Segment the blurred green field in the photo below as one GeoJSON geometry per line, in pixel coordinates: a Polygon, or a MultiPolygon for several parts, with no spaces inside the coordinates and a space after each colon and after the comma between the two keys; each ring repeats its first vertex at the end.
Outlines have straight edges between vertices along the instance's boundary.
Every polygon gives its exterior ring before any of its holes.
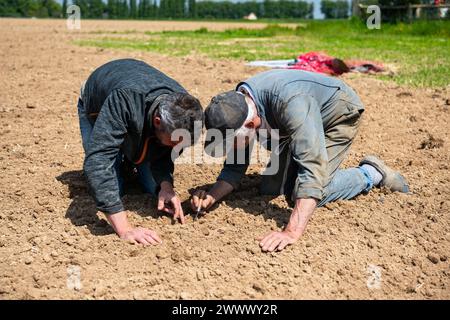
{"type": "Polygon", "coordinates": [[[217,59],[228,58],[248,61],[266,59],[289,59],[307,51],[322,51],[342,59],[363,59],[379,61],[395,68],[396,73],[392,76],[380,75],[381,79],[389,79],[401,84],[417,87],[441,87],[450,85],[450,21],[421,21],[410,24],[383,24],[380,30],[370,30],[359,20],[314,21],[297,21],[297,27],[287,27],[271,22],[263,29],[231,29],[223,31],[210,31],[204,28],[192,31],[147,32],[136,38],[129,36],[139,32],[132,30],[121,32],[110,32],[96,31],[96,38],[77,41],[79,45],[96,47],[151,51],[163,54],[181,56],[192,54],[202,54],[217,59]]]}

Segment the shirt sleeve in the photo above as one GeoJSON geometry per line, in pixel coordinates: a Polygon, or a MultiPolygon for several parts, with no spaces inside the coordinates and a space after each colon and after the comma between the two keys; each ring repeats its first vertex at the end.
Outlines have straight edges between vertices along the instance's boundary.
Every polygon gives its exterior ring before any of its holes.
{"type": "Polygon", "coordinates": [[[217,180],[219,181],[221,180],[226,182],[233,186],[233,189],[238,189],[240,182],[244,176],[250,163],[250,158],[252,150],[253,142],[245,148],[245,152],[244,157],[240,157],[236,155],[236,150],[232,150],[227,156],[223,168],[220,173],[217,180]]]}
{"type": "Polygon", "coordinates": [[[283,110],[279,111],[280,123],[284,124],[284,128],[290,137],[291,141],[290,146],[292,160],[297,164],[298,169],[292,198],[295,200],[301,198],[314,198],[320,200],[323,196],[323,188],[326,180],[328,160],[322,119],[319,106],[314,98],[308,95],[299,95],[290,99],[283,110]]]}
{"type": "Polygon", "coordinates": [[[114,165],[122,143],[127,132],[127,123],[130,118],[132,99],[124,92],[120,90],[116,90],[111,93],[105,101],[97,118],[88,144],[87,151],[84,163],[84,171],[98,210],[108,214],[116,213],[124,210],[120,197],[120,192],[115,167],[114,165]]]}
{"type": "Polygon", "coordinates": [[[151,162],[151,168],[153,176],[158,187],[164,181],[170,182],[173,186],[173,181],[174,163],[172,157],[172,148],[168,147],[160,147],[155,151],[160,155],[158,158],[151,162]]]}

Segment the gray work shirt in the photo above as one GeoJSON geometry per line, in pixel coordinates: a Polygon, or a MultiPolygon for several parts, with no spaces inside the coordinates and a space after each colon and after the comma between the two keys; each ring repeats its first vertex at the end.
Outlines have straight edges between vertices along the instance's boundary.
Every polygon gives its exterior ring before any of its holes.
{"type": "MultiPolygon", "coordinates": [[[[294,198],[315,198],[320,200],[323,196],[323,189],[327,180],[327,168],[328,160],[325,141],[325,132],[345,120],[359,115],[364,109],[362,102],[353,90],[340,79],[321,74],[297,70],[282,70],[278,69],[260,73],[238,84],[237,89],[242,87],[249,91],[256,104],[259,116],[273,129],[278,129],[281,136],[287,137],[292,159],[298,165],[298,174],[294,194],[294,198]],[[348,103],[335,103],[344,100],[348,103]]],[[[243,164],[225,163],[218,180],[224,180],[237,188],[248,167],[248,163],[243,164]]]]}

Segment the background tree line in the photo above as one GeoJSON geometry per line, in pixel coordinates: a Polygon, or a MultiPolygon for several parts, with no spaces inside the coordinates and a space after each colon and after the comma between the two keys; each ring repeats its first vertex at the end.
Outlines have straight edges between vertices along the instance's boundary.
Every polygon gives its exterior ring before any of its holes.
{"type": "Polygon", "coordinates": [[[344,0],[322,0],[321,3],[321,11],[324,15],[326,20],[327,19],[335,19],[348,18],[350,13],[350,5],[348,1],[344,0]]]}
{"type": "Polygon", "coordinates": [[[54,0],[0,0],[0,16],[17,17],[57,17],[61,17],[62,11],[62,6],[54,0]]]}
{"type": "Polygon", "coordinates": [[[262,2],[251,1],[245,2],[238,2],[234,3],[227,1],[205,1],[197,2],[196,5],[195,16],[203,18],[232,19],[239,19],[250,13],[255,13],[258,18],[313,18],[313,4],[303,1],[281,0],[277,1],[271,0],[265,0],[262,2]]]}
{"type": "MultiPolygon", "coordinates": [[[[232,2],[228,0],[217,1],[207,0],[203,1],[189,0],[62,0],[61,4],[54,0],[0,0],[0,16],[21,17],[37,17],[41,18],[52,17],[65,17],[67,6],[73,3],[80,7],[82,18],[95,19],[103,18],[116,19],[162,19],[167,18],[182,19],[191,19],[195,18],[206,19],[240,19],[252,12],[256,14],[258,18],[299,18],[308,19],[313,18],[313,4],[302,0],[267,0],[232,2]]],[[[348,18],[350,14],[350,6],[348,0],[321,0],[320,8],[326,19],[348,18]]],[[[433,3],[437,0],[352,0],[356,2],[367,4],[377,4],[383,6],[395,6],[419,3],[433,3]]],[[[407,9],[382,10],[382,21],[400,21],[408,18],[407,9]]],[[[431,19],[439,17],[439,9],[432,9],[423,10],[422,18],[431,19]]],[[[361,11],[362,18],[366,18],[367,14],[361,11]]],[[[445,16],[450,18],[450,9],[445,16]]]]}
{"type": "Polygon", "coordinates": [[[0,0],[0,16],[29,17],[64,17],[68,5],[75,4],[81,8],[81,18],[139,19],[164,18],[199,18],[222,19],[240,19],[252,12],[260,18],[313,18],[313,5],[304,1],[286,0],[272,0],[240,2],[222,1],[170,0],[73,0],[69,2],[65,0],[60,4],[54,0],[0,0]]]}

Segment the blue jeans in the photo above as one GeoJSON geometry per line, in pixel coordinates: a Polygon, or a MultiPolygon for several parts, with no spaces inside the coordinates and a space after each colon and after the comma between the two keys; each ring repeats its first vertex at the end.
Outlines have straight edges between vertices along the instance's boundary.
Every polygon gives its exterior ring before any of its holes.
{"type": "MultiPolygon", "coordinates": [[[[370,191],[373,186],[373,182],[369,174],[364,168],[358,167],[335,170],[328,183],[323,190],[323,196],[317,205],[320,207],[332,201],[351,199],[360,194],[364,194],[370,191]]],[[[277,195],[284,194],[289,205],[294,206],[295,199],[293,199],[294,193],[293,193],[295,184],[297,167],[295,166],[290,166],[287,176],[283,179],[281,174],[272,176],[263,176],[263,181],[260,188],[260,193],[268,195],[277,195]],[[282,183],[281,179],[285,180],[282,183]]]]}
{"type": "Polygon", "coordinates": [[[371,190],[373,186],[373,182],[368,172],[364,169],[359,167],[343,169],[338,169],[331,181],[324,189],[324,196],[318,204],[319,207],[333,201],[351,199],[362,193],[366,193],[371,190]]]}
{"type": "MultiPolygon", "coordinates": [[[[150,168],[150,164],[148,161],[144,161],[144,162],[136,166],[139,181],[145,193],[149,193],[155,195],[156,189],[156,183],[154,179],[150,168]]],[[[79,99],[77,108],[78,110],[79,121],[82,143],[85,154],[89,143],[93,127],[85,111],[83,103],[81,99],[79,99]]],[[[120,150],[116,158],[115,165],[116,174],[119,186],[120,194],[123,195],[124,191],[124,180],[122,174],[122,165],[124,161],[124,154],[120,150]]]]}
{"type": "MultiPolygon", "coordinates": [[[[373,182],[369,174],[364,168],[358,167],[343,169],[336,169],[333,173],[328,183],[323,190],[323,196],[317,205],[320,207],[331,201],[352,199],[360,194],[364,194],[370,191],[373,187],[373,182]]],[[[281,174],[272,176],[263,176],[263,181],[260,188],[260,193],[268,195],[277,195],[284,194],[289,205],[294,206],[293,191],[294,190],[297,167],[288,164],[289,167],[287,176],[284,180],[281,174]]]]}

